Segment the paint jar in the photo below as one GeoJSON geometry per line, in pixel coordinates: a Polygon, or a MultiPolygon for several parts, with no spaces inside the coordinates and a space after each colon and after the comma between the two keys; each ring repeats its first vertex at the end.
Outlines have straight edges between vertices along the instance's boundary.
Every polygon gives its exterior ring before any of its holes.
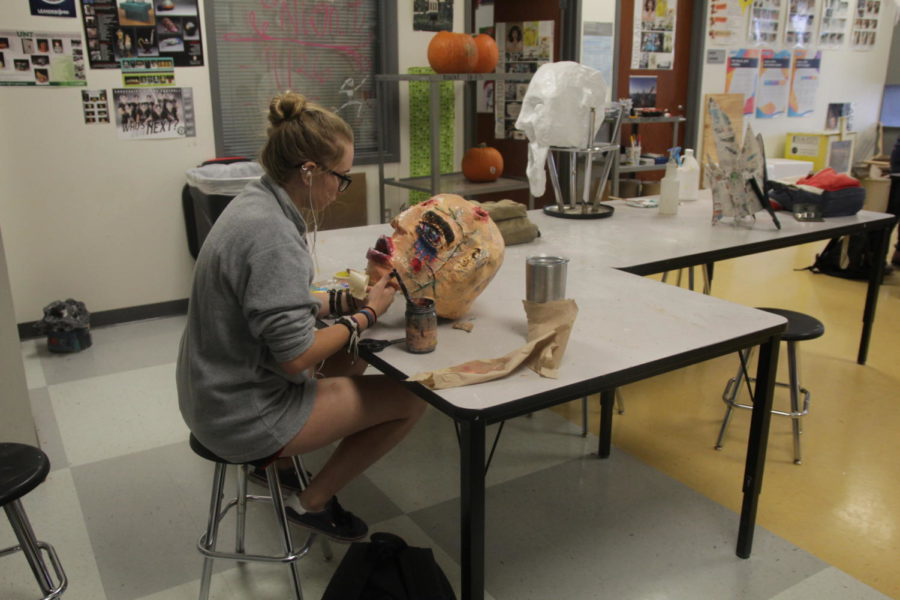
{"type": "Polygon", "coordinates": [[[412,353],[429,353],[435,349],[437,342],[437,319],[434,301],[428,298],[419,298],[407,303],[406,308],[406,342],[407,350],[412,353]]]}

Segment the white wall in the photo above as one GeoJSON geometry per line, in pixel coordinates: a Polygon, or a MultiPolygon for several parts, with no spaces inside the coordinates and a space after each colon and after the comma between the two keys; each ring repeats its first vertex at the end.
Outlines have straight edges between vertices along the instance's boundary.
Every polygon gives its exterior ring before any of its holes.
{"type": "MultiPolygon", "coordinates": [[[[857,132],[855,154],[855,161],[863,160],[873,155],[875,138],[892,37],[895,7],[893,0],[883,0],[881,4],[883,13],[880,20],[874,48],[868,51],[848,49],[822,49],[822,63],[815,109],[811,115],[797,118],[780,117],[772,119],[758,119],[745,115],[744,122],[752,125],[754,132],[763,134],[768,157],[783,157],[785,133],[790,132],[819,132],[824,130],[827,105],[831,103],[853,102],[853,129],[857,132]]],[[[726,65],[705,65],[706,48],[721,47],[708,45],[704,49],[704,65],[702,83],[702,94],[724,93],[726,65]]],[[[694,124],[697,129],[697,139],[702,140],[702,123],[694,124]]]]}
{"type": "MultiPolygon", "coordinates": [[[[188,251],[180,198],[186,170],[216,155],[207,67],[176,68],[176,85],[193,88],[198,137],[172,140],[134,141],[118,140],[113,124],[84,125],[78,88],[0,87],[0,140],[0,221],[3,225],[16,322],[21,323],[41,319],[43,306],[54,300],[72,297],[81,300],[94,312],[187,298],[193,262],[188,251]]],[[[0,2],[0,27],[12,30],[82,32],[80,19],[31,17],[27,2],[0,2]]],[[[412,32],[412,0],[398,0],[399,66],[402,73],[410,66],[427,66],[427,47],[431,32],[412,32]]],[[[406,97],[406,84],[402,84],[401,138],[403,163],[388,166],[386,176],[406,176],[408,163],[406,97]]],[[[122,87],[120,70],[87,70],[88,89],[122,87]]],[[[376,166],[359,167],[367,175],[369,221],[377,223],[379,203],[376,166]]],[[[396,210],[408,195],[392,192],[387,203],[396,210]]],[[[463,31],[462,7],[456,9],[454,31],[463,31]]],[[[455,160],[461,160],[461,127],[455,160]]],[[[213,32],[203,31],[204,43],[213,32]]],[[[460,95],[457,113],[462,111],[460,95]]]]}

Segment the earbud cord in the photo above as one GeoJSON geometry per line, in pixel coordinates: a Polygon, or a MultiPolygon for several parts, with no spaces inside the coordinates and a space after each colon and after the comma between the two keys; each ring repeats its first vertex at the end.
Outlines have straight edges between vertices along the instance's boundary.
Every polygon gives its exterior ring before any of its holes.
{"type": "Polygon", "coordinates": [[[308,231],[307,234],[307,243],[310,247],[316,274],[320,273],[320,269],[318,260],[316,244],[317,244],[318,218],[312,202],[312,176],[310,175],[308,190],[308,202],[312,223],[312,244],[310,245],[308,231]]]}

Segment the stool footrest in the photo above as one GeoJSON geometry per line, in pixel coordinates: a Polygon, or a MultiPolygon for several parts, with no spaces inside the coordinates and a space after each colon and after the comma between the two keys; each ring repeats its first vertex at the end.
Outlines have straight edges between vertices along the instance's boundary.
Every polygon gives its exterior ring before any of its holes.
{"type": "MultiPolygon", "coordinates": [[[[53,546],[45,542],[37,541],[36,546],[45,552],[49,559],[57,578],[58,582],[48,595],[42,597],[41,600],[52,600],[60,597],[67,587],[68,581],[57,554],[53,546]]],[[[23,551],[23,549],[19,544],[5,549],[0,550],[0,557],[23,551]]]]}
{"type": "MultiPolygon", "coordinates": [[[[799,390],[803,397],[802,402],[802,409],[798,411],[784,411],[772,409],[771,413],[776,415],[797,418],[808,415],[811,395],[807,389],[801,386],[799,390]]],[[[733,407],[752,410],[753,405],[738,402],[731,399],[737,395],[731,393],[736,381],[735,378],[730,378],[727,384],[722,399],[724,403],[733,407]]],[[[782,382],[775,382],[775,386],[790,389],[790,384],[782,382]]],[[[749,378],[751,384],[755,383],[756,378],[749,378]]]]}

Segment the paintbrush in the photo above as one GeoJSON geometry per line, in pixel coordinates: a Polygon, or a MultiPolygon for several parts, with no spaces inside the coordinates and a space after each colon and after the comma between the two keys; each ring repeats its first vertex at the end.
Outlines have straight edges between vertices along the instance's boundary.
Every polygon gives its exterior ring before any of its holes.
{"type": "Polygon", "coordinates": [[[402,292],[406,299],[408,303],[414,303],[414,302],[408,291],[396,268],[391,271],[390,276],[396,278],[402,292]]]}

